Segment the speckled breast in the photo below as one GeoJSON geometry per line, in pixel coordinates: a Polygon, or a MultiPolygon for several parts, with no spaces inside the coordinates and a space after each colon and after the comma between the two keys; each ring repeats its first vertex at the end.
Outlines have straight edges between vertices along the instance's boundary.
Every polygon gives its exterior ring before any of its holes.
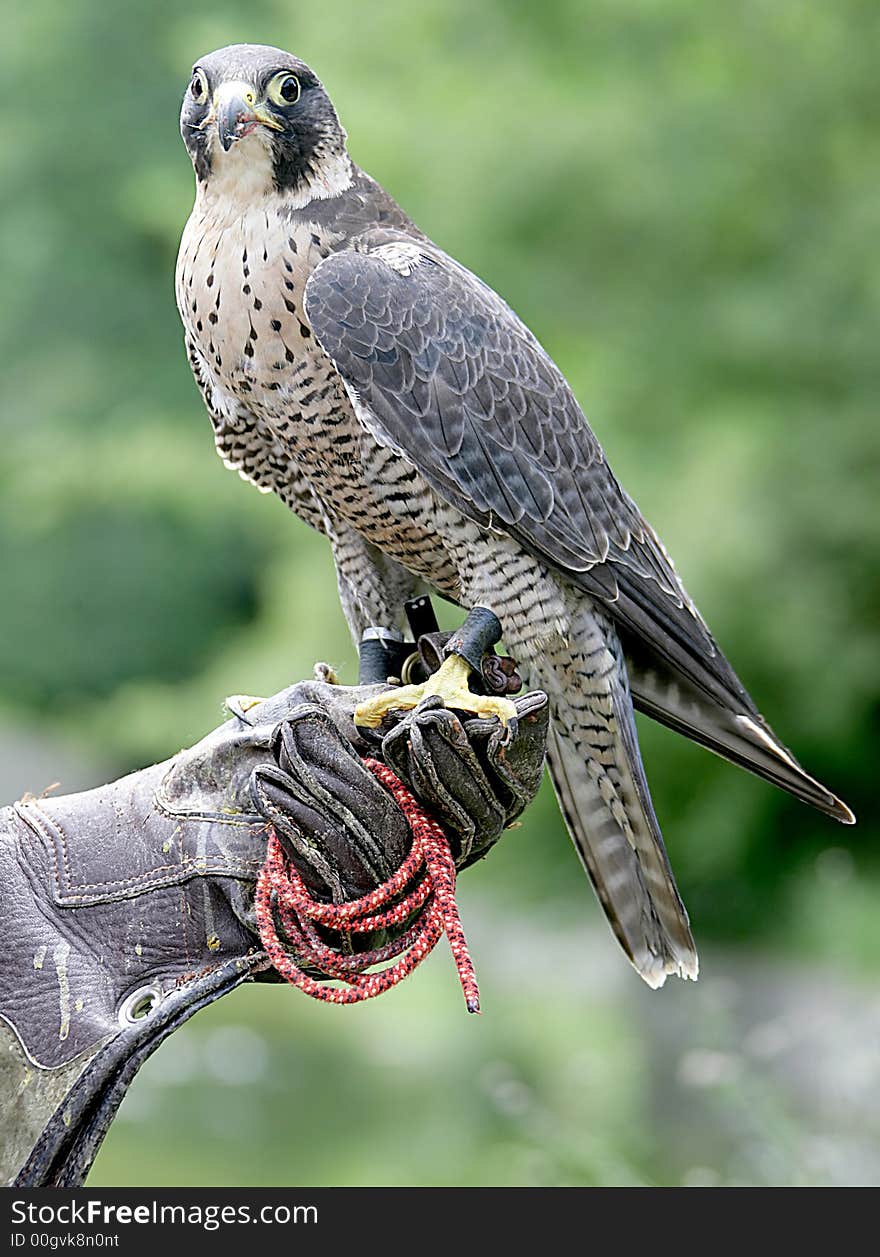
{"type": "Polygon", "coordinates": [[[197,205],[184,231],[177,268],[177,302],[186,330],[200,351],[215,390],[215,401],[244,406],[273,430],[325,504],[377,546],[426,579],[452,592],[459,580],[441,542],[438,515],[449,512],[406,458],[379,445],[356,418],[341,378],[312,335],[304,310],[304,289],[312,270],[338,245],[341,237],[309,222],[257,208],[225,218],[197,205]]]}
{"type": "Polygon", "coordinates": [[[270,209],[253,208],[228,218],[197,206],[184,232],[178,266],[177,301],[184,322],[220,386],[283,433],[290,429],[294,419],[305,421],[348,405],[342,385],[326,355],[314,342],[305,317],[303,299],[306,281],[317,264],[330,252],[335,240],[322,238],[307,224],[295,224],[270,209]]]}

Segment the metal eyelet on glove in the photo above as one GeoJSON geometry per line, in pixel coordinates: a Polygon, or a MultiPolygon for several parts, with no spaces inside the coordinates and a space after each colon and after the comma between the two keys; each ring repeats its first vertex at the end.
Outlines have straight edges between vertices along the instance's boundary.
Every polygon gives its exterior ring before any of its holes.
{"type": "Polygon", "coordinates": [[[119,1023],[124,1026],[138,1024],[150,1016],[164,997],[161,989],[155,985],[141,986],[126,996],[120,1006],[117,1014],[119,1023]]]}

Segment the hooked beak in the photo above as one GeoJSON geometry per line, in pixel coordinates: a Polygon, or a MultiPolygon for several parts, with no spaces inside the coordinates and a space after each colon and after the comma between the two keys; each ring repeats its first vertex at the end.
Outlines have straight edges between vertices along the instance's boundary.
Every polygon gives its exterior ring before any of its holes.
{"type": "Polygon", "coordinates": [[[211,112],[206,122],[216,121],[219,140],[224,152],[228,152],[233,142],[251,134],[260,124],[275,130],[283,130],[282,124],[270,113],[257,103],[253,87],[245,82],[228,82],[220,85],[214,94],[211,112]]]}

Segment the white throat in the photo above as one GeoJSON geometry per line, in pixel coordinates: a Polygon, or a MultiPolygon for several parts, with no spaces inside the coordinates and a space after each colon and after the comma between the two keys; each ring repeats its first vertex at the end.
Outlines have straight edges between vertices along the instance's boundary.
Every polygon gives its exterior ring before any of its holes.
{"type": "Polygon", "coordinates": [[[294,190],[279,192],[274,184],[271,139],[264,131],[259,130],[233,143],[227,153],[215,140],[212,146],[212,161],[211,172],[207,180],[198,184],[196,202],[205,208],[222,206],[232,212],[241,212],[264,200],[281,200],[288,208],[301,209],[316,200],[329,199],[342,193],[353,183],[352,164],[346,152],[316,150],[314,172],[294,190]]]}

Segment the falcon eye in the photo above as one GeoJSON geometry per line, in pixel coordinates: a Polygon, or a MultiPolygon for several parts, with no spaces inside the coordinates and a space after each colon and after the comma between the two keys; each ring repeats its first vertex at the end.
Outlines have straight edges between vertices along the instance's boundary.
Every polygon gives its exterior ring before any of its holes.
{"type": "Polygon", "coordinates": [[[269,85],[268,90],[269,99],[274,103],[281,106],[295,104],[299,99],[301,92],[300,80],[293,74],[283,72],[274,76],[269,85]]]}
{"type": "Polygon", "coordinates": [[[207,81],[204,73],[200,70],[196,70],[193,75],[190,85],[190,90],[191,94],[196,101],[200,100],[207,94],[207,81]]]}

